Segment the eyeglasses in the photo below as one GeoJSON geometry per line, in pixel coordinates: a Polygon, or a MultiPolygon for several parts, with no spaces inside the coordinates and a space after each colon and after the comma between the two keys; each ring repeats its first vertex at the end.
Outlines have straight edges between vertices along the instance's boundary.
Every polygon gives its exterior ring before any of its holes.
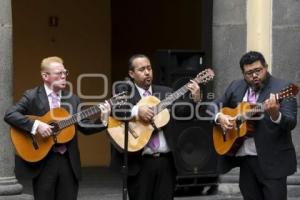
{"type": "Polygon", "coordinates": [[[69,75],[69,71],[67,70],[63,71],[50,73],[51,72],[45,72],[48,74],[53,74],[57,76],[61,76],[60,77],[64,75],[67,76],[69,75]]]}
{"type": "Polygon", "coordinates": [[[261,73],[263,69],[263,67],[260,67],[246,72],[244,72],[244,75],[250,77],[254,75],[255,73],[257,75],[261,73]]]}

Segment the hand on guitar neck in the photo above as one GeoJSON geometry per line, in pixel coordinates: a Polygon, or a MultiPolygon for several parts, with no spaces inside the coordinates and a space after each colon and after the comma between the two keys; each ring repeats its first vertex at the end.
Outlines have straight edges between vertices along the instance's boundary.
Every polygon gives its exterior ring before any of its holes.
{"type": "Polygon", "coordinates": [[[273,121],[279,120],[278,119],[280,113],[279,110],[280,106],[279,102],[276,99],[276,98],[274,94],[270,94],[270,98],[265,101],[264,104],[264,109],[270,116],[273,121]]]}
{"type": "Polygon", "coordinates": [[[191,79],[189,84],[187,84],[187,88],[191,93],[192,98],[195,103],[199,102],[203,99],[202,98],[199,85],[196,81],[192,80],[191,79]]]}

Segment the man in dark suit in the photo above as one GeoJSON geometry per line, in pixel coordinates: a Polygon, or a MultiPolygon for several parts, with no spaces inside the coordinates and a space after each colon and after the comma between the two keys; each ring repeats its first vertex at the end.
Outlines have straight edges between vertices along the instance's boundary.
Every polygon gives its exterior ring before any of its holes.
{"type": "MultiPolygon", "coordinates": [[[[214,101],[216,107],[220,106],[234,108],[241,102],[245,101],[253,104],[260,103],[265,107],[260,116],[255,116],[255,119],[249,121],[249,127],[252,127],[252,131],[248,132],[241,146],[237,151],[234,156],[222,156],[221,172],[226,172],[236,166],[240,166],[240,175],[239,184],[241,192],[245,200],[283,200],[287,198],[287,176],[293,174],[296,170],[296,156],[294,146],[292,142],[291,131],[295,128],[297,119],[297,103],[295,99],[285,99],[280,102],[277,102],[274,94],[287,87],[290,83],[286,81],[275,78],[268,73],[268,67],[262,54],[254,51],[250,51],[241,57],[240,64],[244,79],[236,80],[231,83],[225,91],[224,95],[214,101]]],[[[215,122],[217,126],[221,126],[224,131],[232,129],[237,119],[219,112],[211,106],[209,110],[215,112],[215,122]]]]}
{"type": "MultiPolygon", "coordinates": [[[[78,112],[78,106],[81,104],[79,98],[70,92],[65,90],[66,84],[66,78],[68,73],[63,64],[63,60],[58,57],[49,57],[42,60],[41,65],[41,74],[44,84],[26,91],[20,100],[14,105],[7,110],[4,118],[6,122],[15,127],[24,131],[24,134],[28,134],[39,135],[44,138],[51,137],[53,126],[38,120],[32,120],[25,115],[44,116],[50,109],[61,106],[68,110],[70,114],[74,114],[78,112]]],[[[78,182],[81,178],[80,165],[80,156],[77,138],[77,133],[68,143],[58,145],[54,145],[45,158],[40,161],[32,163],[24,161],[20,157],[16,156],[16,174],[26,176],[32,178],[33,190],[35,200],[76,200],[78,192],[78,182]]],[[[84,118],[76,126],[83,134],[92,134],[104,130],[107,125],[103,125],[99,118],[96,123],[84,118]],[[87,126],[92,124],[97,126],[87,126]]],[[[107,116],[110,112],[110,106],[106,103],[100,104],[101,114],[101,120],[107,121],[107,116]]]]}
{"type": "MultiPolygon", "coordinates": [[[[168,124],[164,127],[154,132],[147,145],[140,151],[129,154],[128,161],[128,192],[130,200],[169,200],[173,199],[175,176],[175,169],[173,161],[173,157],[171,152],[173,146],[171,142],[172,133],[169,133],[168,128],[168,124]],[[155,139],[157,143],[155,144],[155,139]]],[[[134,55],[129,60],[129,74],[130,78],[133,82],[131,92],[133,92],[133,96],[129,101],[133,106],[131,116],[146,123],[150,123],[155,115],[153,109],[150,105],[138,106],[136,105],[140,99],[146,96],[151,95],[155,96],[161,100],[171,93],[173,89],[163,86],[153,85],[152,82],[153,77],[151,64],[149,58],[144,55],[134,55]]],[[[197,102],[200,101],[200,89],[197,83],[193,81],[188,84],[188,88],[191,92],[193,100],[197,102]]],[[[122,154],[113,148],[112,151],[112,161],[111,165],[119,167],[122,163],[122,154]]]]}

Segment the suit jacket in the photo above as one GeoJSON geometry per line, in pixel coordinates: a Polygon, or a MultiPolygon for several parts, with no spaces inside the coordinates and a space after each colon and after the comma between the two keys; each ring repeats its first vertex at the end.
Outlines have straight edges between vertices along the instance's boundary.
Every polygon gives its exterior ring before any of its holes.
{"type": "MultiPolygon", "coordinates": [[[[128,174],[130,175],[134,175],[138,173],[140,169],[141,157],[142,159],[141,154],[143,150],[141,150],[137,152],[130,152],[128,155],[128,174]]],[[[155,96],[161,100],[165,98],[166,96],[172,92],[172,89],[168,87],[155,85],[152,85],[152,90],[153,94],[151,95],[155,96]]],[[[123,162],[123,154],[117,150],[113,147],[111,148],[112,154],[111,167],[115,169],[119,170],[123,162]]],[[[169,125],[166,125],[163,129],[165,138],[168,145],[171,149],[173,148],[173,144],[172,142],[171,135],[169,132],[169,125]]],[[[134,90],[133,96],[129,101],[132,105],[136,105],[139,101],[141,97],[136,87],[133,88],[133,92],[134,90]]],[[[121,91],[116,90],[117,93],[121,91]]]]}
{"type": "MultiPolygon", "coordinates": [[[[14,105],[7,110],[4,119],[10,125],[24,130],[25,134],[31,134],[32,127],[35,120],[28,119],[25,115],[30,115],[41,116],[47,113],[50,109],[47,95],[44,86],[38,86],[38,87],[28,90],[24,93],[21,99],[14,105]]],[[[16,156],[16,161],[15,170],[17,175],[24,175],[31,178],[36,177],[41,171],[45,163],[47,157],[40,161],[34,163],[30,163],[23,160],[20,157],[16,156]]],[[[78,180],[81,178],[81,174],[80,169],[81,165],[80,160],[80,155],[78,145],[77,136],[77,132],[74,137],[71,141],[66,144],[68,151],[67,151],[70,162],[75,175],[78,180]]],[[[61,105],[72,114],[77,113],[77,109],[80,103],[79,98],[67,91],[62,91],[62,99],[61,105]],[[64,106],[64,104],[68,104],[70,106],[64,106]]],[[[98,132],[103,130],[107,127],[102,126],[100,127],[83,127],[75,124],[76,130],[78,129],[85,134],[90,134],[98,132]]],[[[82,121],[89,124],[94,123],[87,119],[86,119],[82,121]]],[[[96,123],[100,124],[100,120],[96,123]]]]}
{"type": "MultiPolygon", "coordinates": [[[[297,103],[295,98],[287,100],[287,98],[280,103],[280,110],[282,117],[279,124],[272,122],[269,115],[265,112],[263,119],[255,122],[255,130],[253,134],[258,156],[259,163],[266,178],[281,178],[293,174],[296,170],[296,154],[291,135],[291,131],[296,126],[297,120],[297,103]]],[[[247,83],[243,79],[233,81],[228,87],[225,92],[224,95],[214,101],[214,102],[220,109],[220,104],[223,104],[223,107],[229,107],[234,108],[242,101],[248,87],[247,83]]],[[[261,90],[257,101],[261,103],[268,99],[271,93],[276,93],[288,86],[290,83],[286,81],[275,78],[268,74],[263,87],[261,90]]],[[[228,171],[232,168],[239,165],[238,160],[234,157],[222,156],[220,170],[224,173],[228,171]]],[[[213,111],[212,107],[208,107],[209,111],[213,111]]]]}

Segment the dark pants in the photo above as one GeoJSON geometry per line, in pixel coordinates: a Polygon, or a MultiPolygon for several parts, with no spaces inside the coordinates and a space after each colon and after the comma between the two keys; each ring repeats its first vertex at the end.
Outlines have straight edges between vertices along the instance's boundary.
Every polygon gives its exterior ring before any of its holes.
{"type": "Polygon", "coordinates": [[[257,156],[246,156],[241,158],[240,173],[240,177],[239,184],[241,192],[245,200],[287,200],[287,188],[286,177],[278,179],[268,179],[264,177],[261,169],[259,165],[257,156]]]}
{"type": "Polygon", "coordinates": [[[174,163],[173,161],[172,154],[168,153],[163,156],[157,157],[143,156],[142,160],[141,169],[139,173],[135,176],[128,176],[128,192],[130,200],[172,200],[174,195],[175,173],[174,163]]]}
{"type": "Polygon", "coordinates": [[[39,176],[33,179],[33,191],[35,200],[76,200],[78,192],[78,182],[73,173],[67,154],[62,155],[58,153],[51,152],[46,159],[47,159],[46,163],[39,176]]]}

